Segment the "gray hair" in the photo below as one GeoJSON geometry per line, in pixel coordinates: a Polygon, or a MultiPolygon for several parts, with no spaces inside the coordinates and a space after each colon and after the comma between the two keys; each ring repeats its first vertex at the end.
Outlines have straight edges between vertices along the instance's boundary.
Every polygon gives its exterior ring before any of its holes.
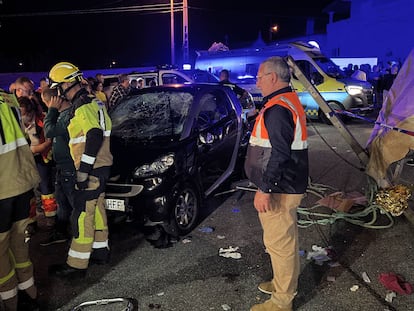
{"type": "Polygon", "coordinates": [[[284,82],[290,82],[290,70],[289,66],[285,60],[281,57],[277,56],[272,56],[274,57],[270,57],[267,59],[262,63],[268,72],[275,72],[280,79],[284,82]]]}

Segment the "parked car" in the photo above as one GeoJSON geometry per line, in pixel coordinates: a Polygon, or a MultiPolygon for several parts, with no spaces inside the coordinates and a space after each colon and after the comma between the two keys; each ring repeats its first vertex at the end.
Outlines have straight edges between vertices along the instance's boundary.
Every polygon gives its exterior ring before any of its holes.
{"type": "Polygon", "coordinates": [[[166,233],[176,237],[188,234],[197,224],[203,199],[210,195],[227,181],[237,170],[242,168],[249,137],[249,133],[242,117],[242,107],[235,94],[230,88],[216,84],[182,84],[178,85],[167,85],[141,89],[135,95],[125,98],[110,114],[113,124],[111,135],[111,148],[114,158],[110,180],[107,185],[106,194],[106,205],[109,213],[122,213],[134,219],[140,219],[148,226],[158,226],[166,233]]]}

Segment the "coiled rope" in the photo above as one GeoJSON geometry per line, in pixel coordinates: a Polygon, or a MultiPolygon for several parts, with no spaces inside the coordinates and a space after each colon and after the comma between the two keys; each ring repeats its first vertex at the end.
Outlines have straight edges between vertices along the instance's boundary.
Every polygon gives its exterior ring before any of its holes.
{"type": "MultiPolygon", "coordinates": [[[[351,212],[343,212],[332,209],[329,209],[331,213],[325,213],[315,210],[322,207],[326,209],[326,207],[318,203],[308,208],[300,207],[297,209],[299,216],[304,216],[298,218],[298,226],[301,228],[306,228],[316,224],[323,225],[330,225],[339,220],[343,220],[352,224],[371,229],[384,229],[392,227],[394,223],[394,220],[391,214],[375,203],[375,195],[378,189],[376,185],[368,178],[368,189],[366,194],[365,194],[368,200],[368,204],[361,210],[350,213],[351,212]],[[377,224],[378,217],[379,213],[384,215],[388,218],[388,223],[384,225],[377,224]],[[370,216],[370,220],[364,220],[369,216],[370,216]]],[[[309,178],[308,185],[307,194],[311,194],[321,198],[325,197],[328,190],[336,190],[330,186],[311,182],[313,181],[309,178]]]]}

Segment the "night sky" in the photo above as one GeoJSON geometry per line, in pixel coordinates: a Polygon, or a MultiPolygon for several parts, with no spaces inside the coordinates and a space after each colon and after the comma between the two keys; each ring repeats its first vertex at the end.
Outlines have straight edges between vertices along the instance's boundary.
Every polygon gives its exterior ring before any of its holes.
{"type": "MultiPolygon", "coordinates": [[[[0,51],[0,72],[29,71],[46,71],[58,61],[71,61],[84,70],[89,69],[108,68],[113,60],[117,67],[147,66],[170,63],[171,59],[170,30],[170,12],[160,13],[154,11],[98,13],[97,10],[155,4],[164,4],[168,10],[171,1],[92,0],[52,1],[36,0],[0,0],[0,32],[3,42],[0,51]],[[78,14],[72,14],[80,9],[78,14]]],[[[279,24],[279,31],[272,36],[273,40],[282,39],[292,36],[305,34],[307,17],[315,18],[315,32],[324,31],[329,16],[321,11],[333,0],[305,1],[283,0],[285,1],[257,0],[247,4],[231,0],[188,0],[189,50],[190,61],[194,60],[196,50],[204,50],[209,48],[213,42],[224,42],[231,48],[245,47],[255,41],[260,33],[266,43],[269,39],[269,27],[275,23],[279,24]]],[[[180,63],[182,56],[182,12],[176,12],[174,16],[175,22],[175,47],[176,63],[180,63]]]]}

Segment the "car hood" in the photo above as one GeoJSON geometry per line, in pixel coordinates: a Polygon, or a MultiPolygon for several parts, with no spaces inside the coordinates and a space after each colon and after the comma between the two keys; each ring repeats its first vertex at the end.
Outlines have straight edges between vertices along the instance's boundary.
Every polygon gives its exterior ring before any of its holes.
{"type": "Polygon", "coordinates": [[[111,136],[111,150],[113,157],[113,164],[111,170],[111,176],[116,176],[120,175],[122,180],[129,179],[135,169],[144,164],[150,164],[160,157],[169,153],[175,153],[182,148],[183,144],[185,144],[187,140],[183,141],[174,140],[170,141],[156,139],[147,141],[133,141],[111,136]]]}
{"type": "Polygon", "coordinates": [[[370,82],[366,81],[359,80],[351,78],[345,78],[338,80],[346,85],[351,85],[360,86],[364,88],[365,89],[370,89],[372,85],[371,84],[370,82]]]}

